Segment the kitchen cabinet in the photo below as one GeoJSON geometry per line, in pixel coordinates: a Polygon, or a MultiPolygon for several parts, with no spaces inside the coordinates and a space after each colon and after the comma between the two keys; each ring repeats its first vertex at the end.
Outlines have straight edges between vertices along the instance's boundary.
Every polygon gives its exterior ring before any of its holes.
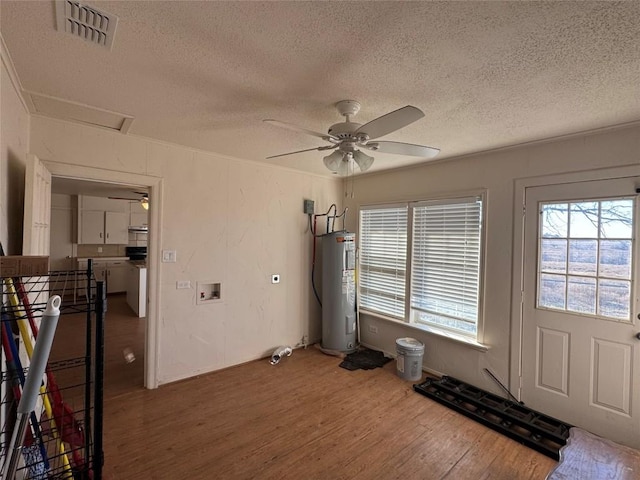
{"type": "Polygon", "coordinates": [[[131,202],[129,206],[130,208],[130,220],[129,224],[133,227],[148,226],[148,211],[143,208],[139,202],[131,202]]]}
{"type": "Polygon", "coordinates": [[[79,195],[78,201],[79,209],[85,211],[95,210],[94,211],[128,213],[129,211],[129,200],[124,200],[101,197],[97,197],[85,195],[79,195]]]}
{"type": "Polygon", "coordinates": [[[118,293],[127,291],[128,277],[128,262],[123,260],[124,261],[107,262],[106,275],[107,293],[118,293]]]}
{"type": "Polygon", "coordinates": [[[128,244],[128,219],[126,214],[117,212],[105,212],[105,244],[128,244]]]}
{"type": "MultiPolygon", "coordinates": [[[[117,258],[113,258],[107,259],[93,258],[93,270],[96,281],[101,281],[105,282],[107,293],[117,293],[126,292],[128,285],[128,261],[127,257],[117,258]]],[[[87,269],[88,259],[82,259],[78,261],[78,270],[84,271],[87,269]]],[[[84,295],[84,291],[79,292],[79,294],[84,295]]]]}
{"type": "Polygon", "coordinates": [[[78,199],[78,244],[119,244],[126,245],[128,241],[128,229],[130,218],[130,209],[128,200],[119,200],[99,197],[85,196],[80,195],[78,199]]]}
{"type": "Polygon", "coordinates": [[[80,219],[79,244],[128,244],[128,218],[126,213],[97,211],[88,210],[81,212],[80,219]]]}

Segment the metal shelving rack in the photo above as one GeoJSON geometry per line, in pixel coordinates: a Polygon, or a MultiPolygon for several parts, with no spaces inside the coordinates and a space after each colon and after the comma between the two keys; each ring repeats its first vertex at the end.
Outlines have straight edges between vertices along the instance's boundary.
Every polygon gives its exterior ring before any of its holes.
{"type": "MultiPolygon", "coordinates": [[[[45,408],[37,408],[30,424],[22,452],[23,459],[16,475],[16,479],[84,479],[101,480],[103,461],[103,387],[104,365],[104,321],[106,310],[106,290],[104,282],[96,282],[91,260],[86,271],[51,272],[45,276],[17,278],[2,278],[2,334],[18,338],[17,322],[28,320],[32,327],[38,324],[50,295],[60,295],[62,299],[58,329],[67,320],[84,327],[84,344],[76,351],[52,354],[49,362],[45,393],[41,393],[38,405],[43,407],[45,394],[52,404],[62,396],[63,403],[53,407],[53,414],[48,414],[45,408]],[[55,422],[57,408],[62,413],[55,422]],[[56,378],[52,384],[49,374],[56,378]]],[[[16,417],[16,386],[19,390],[20,373],[27,374],[28,367],[18,370],[13,362],[3,362],[0,372],[1,395],[0,402],[0,466],[3,462],[16,417]]],[[[19,358],[27,365],[29,361],[20,346],[19,358]]],[[[3,352],[7,342],[3,337],[3,352]]]]}

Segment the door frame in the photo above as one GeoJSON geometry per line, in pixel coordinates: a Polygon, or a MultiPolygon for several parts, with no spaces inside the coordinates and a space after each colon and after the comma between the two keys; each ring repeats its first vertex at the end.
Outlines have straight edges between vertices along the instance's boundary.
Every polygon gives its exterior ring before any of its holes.
{"type": "Polygon", "coordinates": [[[159,330],[159,316],[161,301],[161,274],[159,262],[161,247],[161,241],[163,201],[163,179],[159,177],[97,168],[64,163],[41,159],[41,161],[54,177],[61,177],[79,180],[96,181],[118,184],[141,186],[149,188],[149,199],[153,206],[149,211],[149,241],[147,261],[147,276],[148,308],[146,319],[144,385],[146,389],[155,389],[159,386],[158,375],[160,335],[159,330]]]}
{"type": "Polygon", "coordinates": [[[521,401],[522,386],[522,355],[524,314],[523,310],[524,286],[524,267],[525,213],[526,192],[528,188],[601,180],[631,177],[640,177],[640,165],[630,165],[628,166],[590,170],[515,179],[514,188],[513,233],[512,282],[511,321],[509,373],[509,384],[511,392],[521,401]]]}

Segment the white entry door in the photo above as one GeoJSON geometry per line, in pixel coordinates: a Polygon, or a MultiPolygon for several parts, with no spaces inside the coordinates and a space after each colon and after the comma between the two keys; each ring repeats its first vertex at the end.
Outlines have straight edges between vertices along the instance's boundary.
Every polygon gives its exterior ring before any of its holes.
{"type": "Polygon", "coordinates": [[[640,447],[640,356],[638,288],[638,203],[635,191],[638,177],[526,188],[522,353],[522,399],[527,406],[568,423],[629,446],[640,447]]]}

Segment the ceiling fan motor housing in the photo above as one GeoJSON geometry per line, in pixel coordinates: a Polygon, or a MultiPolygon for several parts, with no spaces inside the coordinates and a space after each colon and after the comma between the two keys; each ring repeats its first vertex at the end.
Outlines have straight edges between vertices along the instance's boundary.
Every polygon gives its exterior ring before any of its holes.
{"type": "Polygon", "coordinates": [[[342,123],[337,123],[328,128],[328,133],[341,139],[346,139],[352,137],[353,135],[362,125],[358,123],[350,122],[340,122],[342,123]]]}

